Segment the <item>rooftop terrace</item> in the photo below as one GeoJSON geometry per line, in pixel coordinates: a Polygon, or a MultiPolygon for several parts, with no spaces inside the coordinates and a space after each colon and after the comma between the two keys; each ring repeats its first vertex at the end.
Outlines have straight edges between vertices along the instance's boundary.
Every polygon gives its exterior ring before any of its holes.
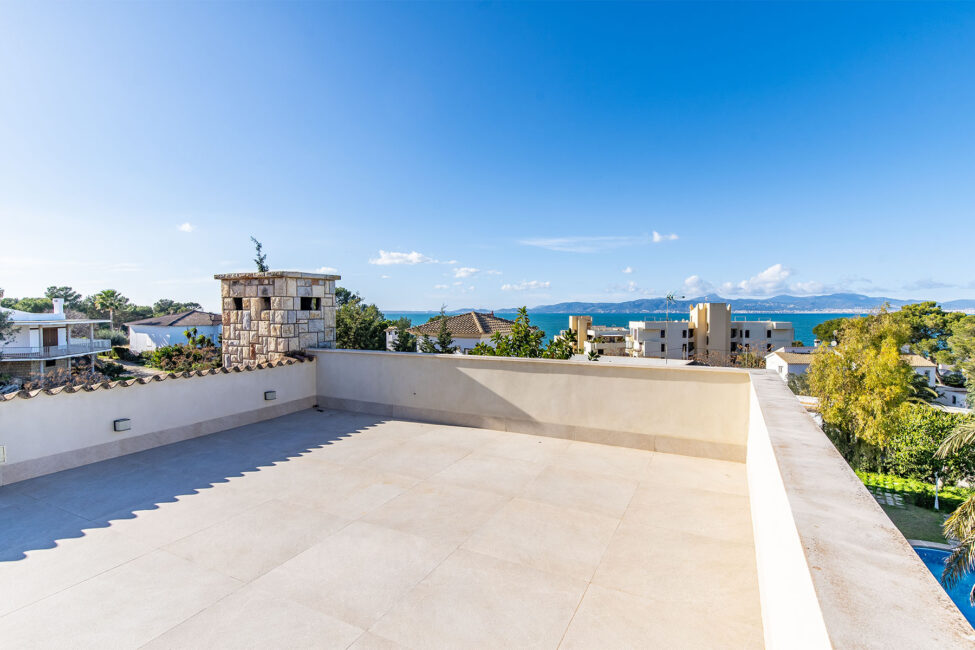
{"type": "Polygon", "coordinates": [[[9,647],[98,645],[168,647],[362,647],[388,640],[406,647],[495,645],[550,647],[635,646],[650,638],[667,647],[762,646],[762,627],[744,465],[500,431],[428,424],[311,408],[276,419],[15,484],[1,489],[0,636],[9,647]],[[692,478],[708,488],[687,487],[692,478]]]}
{"type": "Polygon", "coordinates": [[[0,401],[0,639],[8,646],[190,647],[799,647],[968,648],[975,642],[975,633],[859,480],[774,373],[708,368],[671,368],[460,356],[312,350],[312,360],[75,390],[23,392],[0,401]]]}

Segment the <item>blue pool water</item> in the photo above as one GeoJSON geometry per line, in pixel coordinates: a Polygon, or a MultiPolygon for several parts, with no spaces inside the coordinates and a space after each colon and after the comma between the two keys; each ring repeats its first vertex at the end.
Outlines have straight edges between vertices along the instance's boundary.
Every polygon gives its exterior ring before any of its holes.
{"type": "MultiPolygon", "coordinates": [[[[975,627],[975,608],[971,604],[969,599],[972,588],[975,583],[975,573],[968,573],[960,582],[950,589],[946,589],[949,596],[969,622],[975,627]]],[[[949,555],[948,551],[936,549],[913,547],[926,566],[939,581],[947,559],[949,555]]]]}

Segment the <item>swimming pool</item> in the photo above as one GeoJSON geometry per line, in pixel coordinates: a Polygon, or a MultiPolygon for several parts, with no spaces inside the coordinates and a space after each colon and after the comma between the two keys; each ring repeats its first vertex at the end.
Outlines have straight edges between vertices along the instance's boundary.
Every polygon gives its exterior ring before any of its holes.
{"type": "MultiPolygon", "coordinates": [[[[975,627],[975,608],[971,604],[969,599],[972,588],[975,583],[975,573],[969,573],[950,589],[946,589],[949,596],[969,622],[975,627]]],[[[927,567],[939,581],[941,577],[949,552],[944,550],[914,546],[914,549],[927,567]]]]}

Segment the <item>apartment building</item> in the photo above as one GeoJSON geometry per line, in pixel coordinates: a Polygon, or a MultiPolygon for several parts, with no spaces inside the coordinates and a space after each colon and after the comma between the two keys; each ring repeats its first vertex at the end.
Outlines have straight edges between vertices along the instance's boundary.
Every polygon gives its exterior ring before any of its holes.
{"type": "Polygon", "coordinates": [[[737,353],[746,349],[763,353],[791,345],[794,339],[792,322],[759,320],[733,320],[730,305],[723,303],[699,303],[691,308],[688,319],[631,321],[628,347],[629,355],[638,357],[683,359],[710,354],[725,355],[737,353]]]}

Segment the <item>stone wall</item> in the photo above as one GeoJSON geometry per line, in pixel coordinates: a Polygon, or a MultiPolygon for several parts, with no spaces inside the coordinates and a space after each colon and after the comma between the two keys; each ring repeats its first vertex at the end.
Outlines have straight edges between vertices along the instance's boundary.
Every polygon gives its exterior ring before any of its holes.
{"type": "Polygon", "coordinates": [[[223,329],[222,340],[223,364],[227,367],[240,364],[264,363],[282,358],[287,353],[313,348],[333,348],[335,343],[335,282],[339,276],[277,271],[259,273],[239,273],[214,276],[221,281],[223,329]]]}

